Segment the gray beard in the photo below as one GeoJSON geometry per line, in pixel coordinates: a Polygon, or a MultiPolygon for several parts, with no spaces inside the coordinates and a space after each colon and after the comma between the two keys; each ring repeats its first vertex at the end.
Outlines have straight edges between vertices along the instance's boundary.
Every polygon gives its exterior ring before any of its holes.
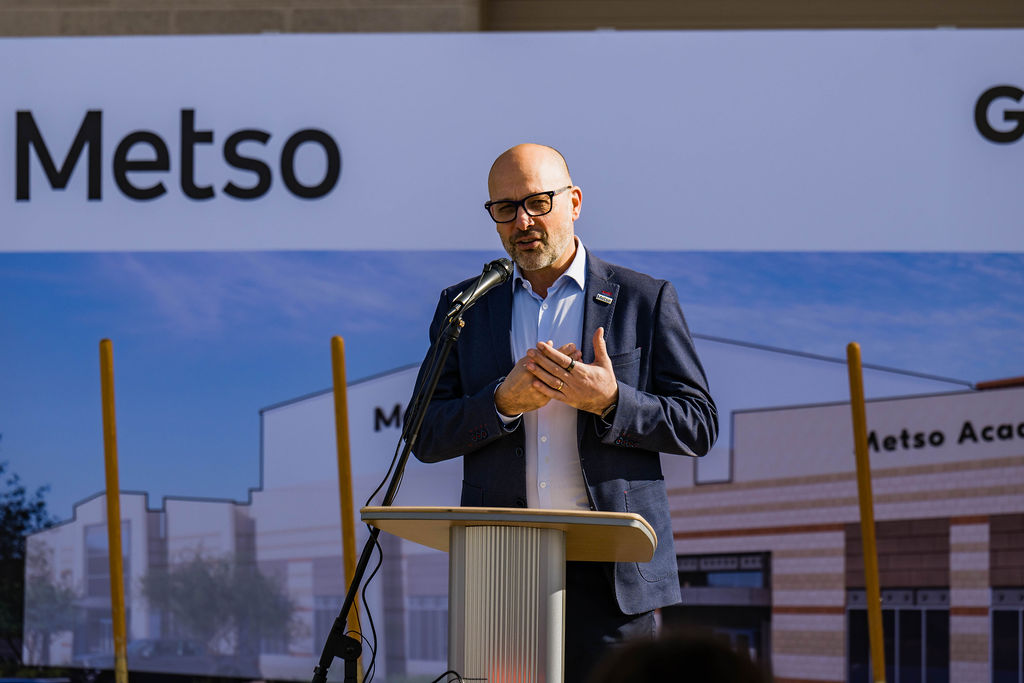
{"type": "Polygon", "coordinates": [[[542,246],[540,250],[525,252],[518,250],[512,242],[504,245],[507,253],[523,272],[537,271],[552,265],[572,243],[571,237],[559,252],[544,236],[541,240],[542,246]]]}
{"type": "Polygon", "coordinates": [[[518,252],[514,253],[510,253],[510,255],[522,271],[529,272],[540,270],[551,265],[557,259],[549,253],[545,252],[535,252],[527,253],[518,252]]]}

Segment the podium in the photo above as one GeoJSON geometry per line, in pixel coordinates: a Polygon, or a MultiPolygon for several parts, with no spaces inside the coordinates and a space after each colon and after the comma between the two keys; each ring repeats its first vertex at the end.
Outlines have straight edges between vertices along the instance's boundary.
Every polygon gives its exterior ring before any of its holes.
{"type": "Polygon", "coordinates": [[[655,532],[641,516],[631,513],[506,508],[394,507],[362,507],[361,520],[395,536],[449,553],[448,665],[465,679],[495,683],[563,683],[563,659],[566,561],[613,561],[646,562],[652,558],[658,541],[655,532]]]}

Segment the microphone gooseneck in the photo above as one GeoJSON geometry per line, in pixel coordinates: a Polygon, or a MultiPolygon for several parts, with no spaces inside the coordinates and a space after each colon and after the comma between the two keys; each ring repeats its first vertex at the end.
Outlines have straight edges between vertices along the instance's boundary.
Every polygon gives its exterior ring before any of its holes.
{"type": "Polygon", "coordinates": [[[450,319],[458,314],[463,312],[473,305],[491,289],[507,281],[513,272],[512,262],[506,258],[500,258],[485,265],[482,273],[472,287],[459,293],[454,299],[446,317],[450,319]]]}

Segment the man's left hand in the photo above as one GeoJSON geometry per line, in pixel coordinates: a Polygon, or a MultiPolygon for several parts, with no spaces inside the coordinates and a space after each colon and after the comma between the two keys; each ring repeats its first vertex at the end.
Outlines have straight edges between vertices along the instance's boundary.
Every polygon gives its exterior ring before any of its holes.
{"type": "Polygon", "coordinates": [[[528,360],[526,367],[536,378],[532,386],[551,399],[559,400],[578,409],[599,415],[618,400],[618,385],[606,348],[603,328],[598,328],[593,337],[595,356],[594,363],[588,364],[577,362],[568,370],[572,359],[564,354],[547,342],[539,342],[536,349],[530,349],[527,353],[528,360]]]}

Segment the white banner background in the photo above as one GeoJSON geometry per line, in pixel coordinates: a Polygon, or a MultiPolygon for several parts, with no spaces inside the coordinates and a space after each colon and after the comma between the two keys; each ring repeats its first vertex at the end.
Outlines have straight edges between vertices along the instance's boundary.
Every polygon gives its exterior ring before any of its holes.
{"type": "MultiPolygon", "coordinates": [[[[4,69],[0,138],[0,251],[363,249],[494,249],[494,234],[483,209],[486,170],[497,153],[522,140],[546,141],[562,149],[587,201],[577,230],[596,249],[975,251],[1022,251],[1024,141],[997,145],[979,135],[972,116],[979,95],[996,84],[1023,86],[1024,31],[930,31],[549,33],[527,34],[167,37],[0,40],[0,64],[24,66],[4,69]],[[52,190],[33,151],[30,201],[15,202],[15,112],[30,109],[58,166],[89,109],[103,110],[102,201],[86,201],[86,156],[82,156],[65,191],[52,190]],[[306,127],[324,129],[338,142],[344,163],[334,191],[321,200],[300,200],[285,190],[278,162],[285,139],[306,127]],[[150,202],[126,198],[111,175],[114,150],[124,136],[139,129],[157,132],[171,151],[169,172],[132,174],[139,187],[162,179],[169,192],[150,202]],[[226,165],[221,147],[230,134],[247,127],[271,133],[267,147],[248,142],[242,152],[265,160],[273,171],[273,187],[262,199],[241,201],[223,194],[226,182],[253,185],[253,175],[226,165]],[[213,145],[196,145],[196,183],[213,185],[217,196],[204,202],[186,198],[179,183],[181,109],[195,109],[197,130],[213,130],[213,145]]],[[[314,185],[323,175],[323,153],[305,144],[299,151],[299,177],[314,185]]],[[[989,112],[993,127],[1007,129],[1001,113],[1021,107],[1004,97],[989,112]]],[[[153,150],[138,146],[131,158],[150,158],[153,150]]]]}

